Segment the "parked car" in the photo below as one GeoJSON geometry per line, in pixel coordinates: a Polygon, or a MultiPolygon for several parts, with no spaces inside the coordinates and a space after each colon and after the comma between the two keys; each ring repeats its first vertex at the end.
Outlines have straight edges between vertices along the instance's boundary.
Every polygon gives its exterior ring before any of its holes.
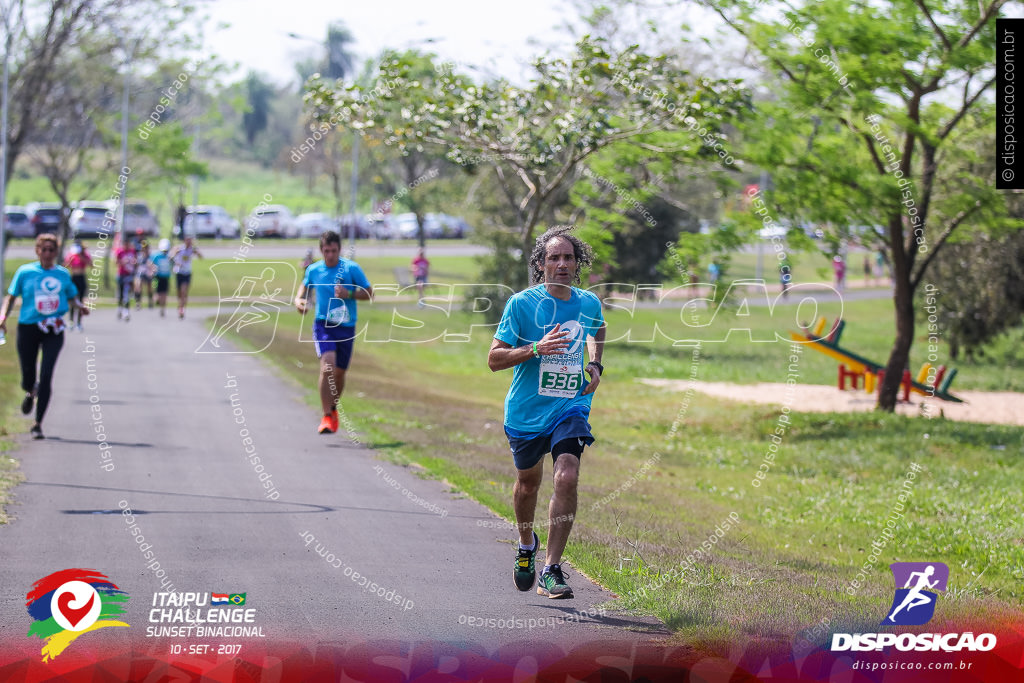
{"type": "MultiPolygon", "coordinates": [[[[411,212],[398,215],[395,219],[397,225],[399,236],[404,239],[414,239],[418,238],[419,225],[417,219],[416,214],[411,212]]],[[[442,231],[440,224],[432,214],[424,215],[424,233],[425,237],[435,239],[441,237],[442,231]]]]}
{"type": "Polygon", "coordinates": [[[60,203],[45,203],[35,202],[28,205],[26,208],[33,226],[34,231],[33,236],[37,236],[44,233],[50,233],[59,235],[64,209],[60,203]]]}
{"type": "Polygon", "coordinates": [[[386,240],[398,237],[398,230],[392,217],[387,214],[370,214],[365,219],[367,227],[368,236],[373,238],[386,240]]]}
{"type": "MultiPolygon", "coordinates": [[[[184,231],[186,236],[196,237],[235,238],[239,237],[241,230],[239,222],[230,215],[227,210],[219,206],[201,205],[187,208],[187,212],[184,222],[184,231]]],[[[173,231],[175,237],[181,237],[181,229],[176,225],[173,231]]]]}
{"type": "Polygon", "coordinates": [[[19,238],[30,238],[34,237],[34,229],[28,213],[24,207],[8,205],[4,207],[4,228],[6,239],[19,238]]]}
{"type": "Polygon", "coordinates": [[[252,227],[256,237],[276,237],[285,238],[298,236],[294,217],[288,208],[282,205],[260,205],[254,209],[246,223],[247,232],[252,227]]]}
{"type": "Polygon", "coordinates": [[[83,201],[77,203],[71,214],[70,221],[71,234],[76,238],[85,237],[95,238],[102,233],[113,234],[116,230],[116,222],[107,217],[108,212],[116,208],[116,203],[109,201],[83,201]]]}
{"type": "Polygon", "coordinates": [[[350,229],[354,228],[356,239],[364,239],[372,236],[370,223],[366,217],[359,215],[347,214],[338,218],[336,228],[340,235],[344,239],[348,239],[350,235],[350,229]]]}
{"type": "Polygon", "coordinates": [[[154,238],[159,236],[159,226],[156,219],[145,202],[129,200],[124,203],[125,235],[135,235],[154,238]]]}
{"type": "Polygon", "coordinates": [[[328,230],[337,229],[337,225],[334,219],[329,215],[322,213],[306,213],[298,216],[295,220],[295,225],[299,238],[319,238],[322,233],[328,230]]]}
{"type": "MultiPolygon", "coordinates": [[[[463,238],[472,230],[463,218],[444,214],[427,214],[428,225],[437,225],[439,230],[438,237],[451,238],[463,238]]],[[[428,237],[432,236],[428,232],[428,237]]]]}

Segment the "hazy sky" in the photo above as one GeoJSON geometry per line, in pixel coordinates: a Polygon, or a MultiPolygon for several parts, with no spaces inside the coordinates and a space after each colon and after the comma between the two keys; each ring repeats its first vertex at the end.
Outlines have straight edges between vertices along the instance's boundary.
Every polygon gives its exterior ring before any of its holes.
{"type": "Polygon", "coordinates": [[[519,0],[513,3],[482,2],[470,0],[364,0],[360,2],[335,2],[320,0],[215,0],[206,6],[211,18],[211,25],[228,22],[231,28],[207,30],[206,48],[217,53],[226,62],[240,62],[243,73],[251,68],[264,73],[280,83],[297,80],[292,64],[315,50],[314,41],[323,43],[329,21],[343,20],[356,39],[354,50],[360,59],[375,56],[384,47],[412,47],[431,37],[439,41],[420,46],[452,61],[479,65],[514,79],[522,71],[519,66],[548,47],[556,47],[570,41],[565,32],[556,30],[574,12],[563,0],[519,0]],[[310,42],[289,37],[288,32],[310,37],[310,42]]]}

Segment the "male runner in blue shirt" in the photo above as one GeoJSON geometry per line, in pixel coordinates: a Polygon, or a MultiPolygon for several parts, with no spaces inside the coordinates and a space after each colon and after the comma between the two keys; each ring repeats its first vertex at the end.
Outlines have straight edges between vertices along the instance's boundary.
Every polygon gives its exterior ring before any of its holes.
{"type": "Polygon", "coordinates": [[[553,598],[573,598],[560,564],[575,515],[580,461],[584,447],[594,442],[588,421],[591,403],[603,369],[601,361],[606,330],[599,297],[571,285],[580,283],[580,270],[592,263],[591,247],[570,233],[571,225],[549,229],[538,238],[530,260],[531,281],[536,285],[512,296],[507,303],[489,352],[488,364],[492,372],[514,367],[513,380],[505,402],[505,428],[517,472],[513,501],[520,538],[513,579],[519,591],[530,591],[536,578],[535,561],[539,540],[533,529],[539,487],[543,476],[544,455],[552,453],[554,490],[549,507],[549,531],[546,564],[539,580],[538,593],[553,598]],[[591,360],[584,365],[584,345],[591,360]]]}
{"type": "Polygon", "coordinates": [[[372,287],[359,265],[351,260],[340,258],[340,236],[333,229],[322,233],[319,243],[323,259],[312,264],[306,269],[304,278],[294,302],[299,312],[305,314],[308,308],[307,298],[310,292],[314,293],[316,312],[313,324],[313,336],[320,363],[319,390],[324,415],[318,428],[320,434],[335,433],[338,429],[339,420],[337,406],[344,388],[346,370],[349,366],[354,342],[357,313],[356,300],[366,301],[372,299],[372,287]]]}

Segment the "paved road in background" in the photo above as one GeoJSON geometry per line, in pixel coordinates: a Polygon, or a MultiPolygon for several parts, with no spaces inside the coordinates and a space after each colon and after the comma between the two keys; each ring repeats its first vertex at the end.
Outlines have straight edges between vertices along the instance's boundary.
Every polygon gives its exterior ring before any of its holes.
{"type": "MultiPolygon", "coordinates": [[[[344,432],[324,437],[315,433],[319,412],[304,401],[313,391],[273,372],[258,354],[193,352],[206,338],[206,325],[197,314],[184,321],[142,310],[128,323],[117,322],[111,310],[100,310],[86,320],[86,332],[69,333],[57,369],[54,398],[44,424],[45,441],[19,440],[18,457],[27,480],[13,490],[12,522],[0,529],[0,643],[24,643],[26,655],[38,656],[38,641],[24,637],[29,625],[24,599],[33,582],[54,571],[77,566],[100,570],[131,595],[127,619],[132,629],[102,629],[89,637],[161,653],[177,639],[144,637],[154,593],[166,590],[206,592],[245,592],[268,639],[310,642],[386,638],[500,645],[547,640],[565,648],[597,639],[640,641],[663,638],[665,630],[657,621],[611,614],[532,629],[472,627],[468,619],[539,619],[572,615],[608,601],[613,596],[569,567],[576,600],[559,602],[513,589],[511,575],[513,556],[510,531],[480,525],[499,521],[480,505],[382,459],[344,432]],[[122,509],[126,507],[163,573],[161,578],[140,551],[122,509]],[[352,579],[356,572],[386,589],[384,598],[369,592],[352,579]],[[246,449],[257,456],[274,489],[267,491],[246,449]],[[111,448],[105,461],[96,443],[97,427],[111,448]]],[[[254,642],[230,637],[220,642],[254,642]]],[[[347,401],[359,389],[350,385],[347,401]]]]}

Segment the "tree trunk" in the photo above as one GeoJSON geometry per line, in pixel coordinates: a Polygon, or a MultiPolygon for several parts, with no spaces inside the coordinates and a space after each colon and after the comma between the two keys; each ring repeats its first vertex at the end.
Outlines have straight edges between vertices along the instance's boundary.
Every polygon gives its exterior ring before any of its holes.
{"type": "Polygon", "coordinates": [[[895,319],[896,319],[896,337],[886,366],[884,379],[880,387],[876,409],[889,412],[894,411],[904,371],[907,367],[909,352],[913,342],[915,325],[910,267],[905,258],[894,258],[893,262],[895,319]]]}
{"type": "Polygon", "coordinates": [[[534,234],[535,224],[532,223],[524,227],[522,234],[522,262],[525,268],[526,276],[524,287],[516,289],[518,290],[533,285],[531,267],[529,262],[535,245],[536,236],[534,234]]]}

